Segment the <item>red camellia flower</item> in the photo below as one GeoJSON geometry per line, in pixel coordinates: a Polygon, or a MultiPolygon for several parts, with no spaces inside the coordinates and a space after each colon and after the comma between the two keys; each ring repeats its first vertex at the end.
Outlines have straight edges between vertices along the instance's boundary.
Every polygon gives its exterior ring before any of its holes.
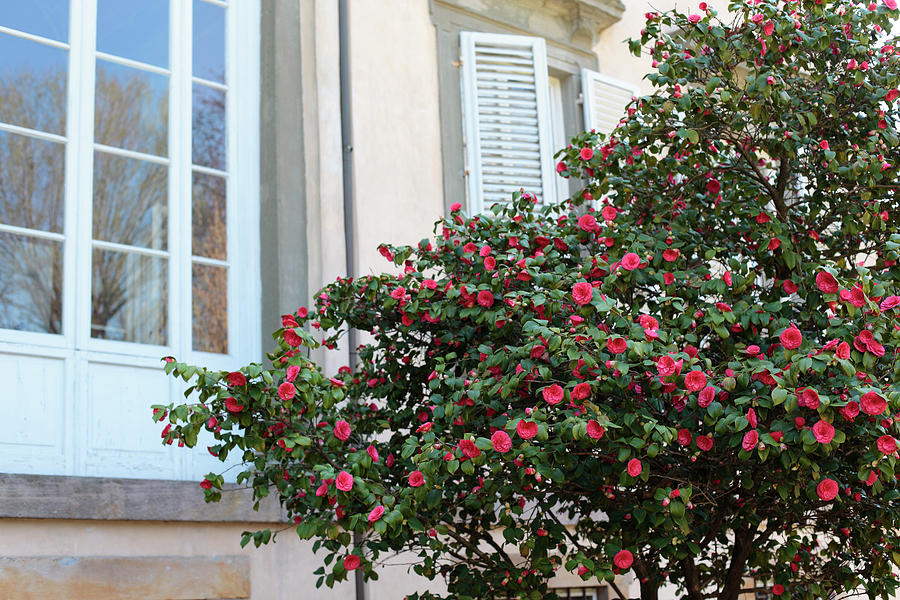
{"type": "Polygon", "coordinates": [[[366,451],[369,456],[373,462],[378,463],[379,461],[379,455],[377,449],[371,444],[367,447],[366,451]]]}
{"type": "Polygon", "coordinates": [[[893,295],[887,297],[880,303],[880,307],[882,311],[884,311],[900,306],[900,296],[893,295]]]}
{"type": "Polygon", "coordinates": [[[671,356],[667,355],[659,358],[656,363],[658,374],[662,377],[673,375],[676,370],[676,364],[674,360],[671,356]]]}
{"type": "Polygon", "coordinates": [[[494,303],[494,297],[493,293],[487,290],[483,290],[478,292],[477,297],[477,303],[481,306],[485,308],[490,308],[494,303]]]}
{"type": "Polygon", "coordinates": [[[480,449],[476,445],[471,439],[465,438],[459,441],[459,447],[465,456],[471,459],[478,457],[481,453],[480,449]]]}
{"type": "Polygon", "coordinates": [[[580,216],[577,222],[580,229],[587,232],[592,232],[599,231],[599,226],[594,216],[590,214],[585,214],[580,216]]]}
{"type": "Polygon", "coordinates": [[[692,439],[692,435],[690,431],[684,428],[683,428],[678,431],[677,442],[682,446],[687,446],[691,444],[692,439]]]}
{"type": "Polygon", "coordinates": [[[346,556],[343,562],[343,565],[346,571],[351,571],[359,568],[361,562],[359,556],[352,554],[347,556],[346,556]]]}
{"type": "MultiPolygon", "coordinates": [[[[886,97],[885,96],[886,101],[891,102],[897,98],[900,94],[900,90],[896,89],[892,89],[887,92],[886,97]]],[[[895,0],[885,0],[885,2],[892,10],[897,8],[895,0]],[[893,4],[893,6],[890,5],[893,4]]]]}
{"type": "Polygon", "coordinates": [[[705,435],[701,435],[696,438],[696,443],[698,447],[703,451],[708,451],[712,449],[713,445],[713,439],[710,437],[705,435]]]}
{"type": "Polygon", "coordinates": [[[207,490],[212,488],[212,482],[207,479],[208,478],[205,478],[201,481],[200,486],[201,488],[207,490]]]}
{"type": "Polygon", "coordinates": [[[890,455],[897,451],[897,442],[892,436],[888,435],[881,435],[877,440],[877,447],[879,451],[886,455],[890,455]]]}
{"type": "Polygon", "coordinates": [[[608,205],[603,207],[601,213],[605,221],[610,222],[614,221],[618,213],[615,207],[608,205]]]}
{"type": "Polygon", "coordinates": [[[613,562],[616,567],[620,569],[625,570],[629,569],[633,563],[633,554],[628,550],[624,549],[619,551],[614,555],[613,562]]]}
{"type": "Polygon", "coordinates": [[[643,468],[642,464],[640,460],[636,458],[633,458],[628,461],[627,466],[627,473],[632,477],[638,477],[641,473],[643,468]]]}
{"type": "Polygon", "coordinates": [[[705,408],[709,406],[715,397],[715,389],[711,386],[706,386],[699,392],[698,397],[698,404],[701,408],[705,408]]]}
{"type": "Polygon", "coordinates": [[[344,420],[338,420],[335,424],[333,431],[334,435],[339,439],[343,441],[347,441],[350,436],[351,432],[351,428],[348,422],[344,420]]]}
{"type": "Polygon", "coordinates": [[[623,268],[627,270],[632,271],[638,268],[640,264],[640,257],[635,253],[631,252],[625,254],[622,259],[621,264],[623,268]]]}
{"type": "Polygon", "coordinates": [[[705,388],[708,380],[706,376],[701,370],[692,370],[686,374],[684,383],[686,388],[690,391],[699,391],[705,388]]]}
{"type": "Polygon", "coordinates": [[[280,384],[277,391],[279,398],[284,401],[290,401],[294,396],[296,392],[296,389],[293,383],[285,382],[280,384]]]}
{"type": "Polygon", "coordinates": [[[408,479],[409,485],[413,487],[418,487],[424,484],[425,481],[424,476],[421,471],[416,470],[410,473],[408,479]]]}
{"type": "Polygon", "coordinates": [[[742,442],[742,446],[744,450],[749,451],[753,449],[757,446],[759,439],[759,433],[755,430],[751,430],[744,434],[742,442]]]}
{"type": "Polygon", "coordinates": [[[380,505],[374,508],[370,512],[368,516],[368,522],[373,523],[379,519],[384,514],[385,510],[384,506],[380,505]]]}
{"type": "Polygon", "coordinates": [[[627,349],[627,340],[623,338],[619,337],[614,337],[607,340],[607,349],[614,354],[619,354],[624,353],[627,349]]]}
{"type": "Polygon", "coordinates": [[[243,411],[244,406],[238,403],[236,399],[232,397],[228,397],[224,399],[224,406],[229,412],[236,413],[243,411]]]}
{"type": "Polygon", "coordinates": [[[510,436],[504,430],[496,430],[492,436],[491,440],[494,450],[501,453],[506,453],[511,449],[512,443],[510,436]]]}
{"type": "Polygon", "coordinates": [[[543,399],[549,404],[554,405],[560,403],[564,398],[564,391],[562,387],[557,384],[552,385],[544,388],[542,392],[543,399]]]}
{"type": "Polygon", "coordinates": [[[576,385],[572,390],[570,394],[573,400],[584,400],[590,397],[591,391],[590,383],[583,382],[576,385]]]}
{"type": "Polygon", "coordinates": [[[862,411],[869,415],[875,416],[880,415],[884,412],[887,407],[887,401],[876,392],[870,391],[863,394],[860,400],[860,404],[862,411]]]}
{"type": "Polygon", "coordinates": [[[589,147],[585,147],[580,150],[580,158],[585,161],[593,159],[594,154],[594,150],[589,147]]]}
{"type": "Polygon", "coordinates": [[[835,356],[840,359],[845,359],[845,360],[850,358],[850,345],[846,342],[841,342],[837,347],[835,351],[835,356]]]}
{"type": "Polygon", "coordinates": [[[799,348],[802,343],[802,333],[793,324],[782,332],[779,337],[781,343],[784,348],[790,350],[799,348]]]}
{"type": "Polygon", "coordinates": [[[812,428],[816,440],[821,444],[827,444],[831,442],[835,435],[835,429],[829,422],[819,420],[812,428]]]}
{"type": "Polygon", "coordinates": [[[839,284],[832,274],[826,271],[819,271],[815,278],[817,286],[822,293],[833,294],[837,294],[839,290],[839,284]]]}
{"type": "Polygon", "coordinates": [[[822,501],[829,501],[834,500],[837,496],[839,489],[838,483],[834,480],[829,478],[824,478],[817,486],[816,490],[819,497],[822,501]]]}
{"type": "Polygon", "coordinates": [[[337,476],[335,481],[335,485],[338,490],[345,491],[350,491],[353,487],[354,479],[352,475],[346,471],[342,470],[337,476]]]}
{"type": "Polygon", "coordinates": [[[680,255],[680,251],[677,249],[670,249],[665,250],[662,255],[664,260],[668,262],[673,262],[677,260],[680,255]]]}
{"type": "Polygon", "coordinates": [[[605,431],[603,427],[595,420],[591,419],[587,423],[586,427],[588,435],[593,439],[597,440],[602,438],[605,431]]]}
{"type": "Polygon", "coordinates": [[[772,594],[776,596],[781,596],[785,591],[785,587],[781,584],[775,584],[772,588],[772,594]]]}
{"type": "Polygon", "coordinates": [[[247,382],[246,378],[243,373],[235,371],[228,374],[227,379],[229,386],[244,386],[247,382]]]}
{"type": "Polygon", "coordinates": [[[520,438],[527,440],[534,438],[538,432],[538,428],[537,424],[531,421],[527,421],[523,419],[519,421],[516,427],[516,431],[520,438]]]}
{"type": "Polygon", "coordinates": [[[585,305],[591,302],[593,292],[593,288],[589,282],[578,282],[573,287],[572,295],[575,303],[579,305],[585,305]]]}
{"type": "Polygon", "coordinates": [[[842,416],[849,421],[853,421],[855,417],[859,415],[860,409],[860,405],[854,401],[850,401],[844,406],[840,408],[840,412],[842,416]]]}
{"type": "Polygon", "coordinates": [[[302,344],[302,340],[296,332],[291,329],[286,329],[284,332],[284,339],[287,344],[293,347],[298,347],[302,344]]]}
{"type": "Polygon", "coordinates": [[[711,195],[718,195],[721,189],[721,185],[719,181],[715,179],[711,179],[707,181],[706,186],[707,192],[711,195]]]}

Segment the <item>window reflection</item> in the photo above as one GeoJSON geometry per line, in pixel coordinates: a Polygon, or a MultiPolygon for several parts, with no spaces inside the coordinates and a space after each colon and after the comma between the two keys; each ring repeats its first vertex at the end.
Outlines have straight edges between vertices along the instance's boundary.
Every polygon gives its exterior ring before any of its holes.
{"type": "Polygon", "coordinates": [[[94,190],[93,239],[160,250],[167,249],[168,226],[167,221],[168,172],[166,166],[129,158],[111,155],[99,151],[94,154],[94,190]]]}
{"type": "Polygon", "coordinates": [[[62,333],[62,242],[0,232],[0,328],[49,333],[62,333]]]}
{"type": "MultiPolygon", "coordinates": [[[[62,42],[68,41],[69,18],[69,0],[0,0],[0,25],[10,28],[62,42]]],[[[4,56],[5,61],[9,55],[0,52],[0,56],[4,56]]]]}
{"type": "Polygon", "coordinates": [[[0,122],[65,136],[66,112],[66,98],[68,51],[6,34],[0,34],[0,112],[0,122]]]}
{"type": "Polygon", "coordinates": [[[95,338],[150,344],[163,345],[167,342],[168,294],[167,260],[161,257],[141,255],[137,253],[95,249],[93,253],[92,278],[91,335],[95,338]]]}
{"type": "Polygon", "coordinates": [[[97,9],[97,51],[165,68],[169,68],[169,0],[98,0],[97,9]]]}
{"type": "Polygon", "coordinates": [[[98,59],[96,75],[95,116],[95,141],[105,145],[161,156],[168,155],[168,77],[98,59]]]}

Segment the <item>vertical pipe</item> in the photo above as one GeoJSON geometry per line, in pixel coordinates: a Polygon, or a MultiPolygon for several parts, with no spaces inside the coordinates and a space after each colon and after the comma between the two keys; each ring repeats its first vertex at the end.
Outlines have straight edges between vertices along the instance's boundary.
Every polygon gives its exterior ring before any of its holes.
{"type": "MultiPolygon", "coordinates": [[[[347,11],[347,0],[338,0],[339,35],[340,120],[341,124],[343,204],[346,263],[346,276],[350,278],[355,277],[355,239],[352,164],[352,143],[348,24],[347,11]]],[[[365,600],[365,584],[362,569],[356,569],[354,576],[356,600],[365,600]]],[[[347,338],[350,366],[355,368],[356,346],[356,331],[348,327],[347,338]]],[[[360,543],[360,535],[354,534],[354,544],[360,543]]]]}

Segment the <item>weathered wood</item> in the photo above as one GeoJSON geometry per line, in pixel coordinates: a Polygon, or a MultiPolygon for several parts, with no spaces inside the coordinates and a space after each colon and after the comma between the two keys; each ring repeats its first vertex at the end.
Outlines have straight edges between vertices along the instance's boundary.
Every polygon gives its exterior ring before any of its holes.
{"type": "Polygon", "coordinates": [[[236,599],[250,597],[249,558],[245,556],[193,557],[164,556],[160,557],[36,557],[0,558],[0,597],[9,600],[22,600],[40,598],[65,598],[69,600],[130,600],[134,599],[153,600],[236,599]]]}
{"type": "Polygon", "coordinates": [[[220,502],[207,504],[197,482],[154,480],[8,474],[0,474],[0,518],[69,519],[145,521],[235,522],[284,522],[283,513],[273,495],[261,503],[259,511],[253,511],[250,491],[227,485],[220,502]]]}

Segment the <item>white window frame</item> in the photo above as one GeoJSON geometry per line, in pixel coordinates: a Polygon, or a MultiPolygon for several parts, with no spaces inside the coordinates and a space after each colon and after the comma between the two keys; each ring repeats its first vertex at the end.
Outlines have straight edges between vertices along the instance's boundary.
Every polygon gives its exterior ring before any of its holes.
{"type": "MultiPolygon", "coordinates": [[[[87,475],[85,452],[89,445],[83,434],[90,416],[89,398],[92,384],[85,372],[89,364],[106,364],[162,371],[161,357],[174,354],[179,360],[220,369],[232,369],[248,362],[261,360],[261,291],[259,207],[260,0],[202,0],[226,8],[226,199],[228,287],[228,354],[217,354],[192,350],[192,263],[220,264],[210,259],[197,259],[191,255],[192,172],[221,173],[192,166],[192,82],[205,81],[192,76],[192,0],[169,0],[169,69],[138,64],[145,70],[169,75],[168,158],[115,149],[107,153],[168,164],[167,317],[167,344],[156,345],[91,338],[92,232],[94,141],[94,104],[97,0],[70,0],[68,43],[1,27],[2,33],[68,50],[66,135],[56,135],[0,123],[0,130],[65,144],[64,217],[62,234],[35,232],[0,223],[0,232],[27,233],[29,238],[62,240],[63,257],[61,333],[43,333],[0,328],[0,353],[12,356],[53,359],[64,363],[62,415],[54,415],[63,425],[59,454],[35,455],[24,445],[0,464],[0,470],[67,475],[87,475]]],[[[169,462],[151,467],[164,478],[194,478],[197,465],[194,459],[173,454],[169,462]]],[[[158,404],[178,400],[184,384],[170,380],[168,397],[158,398],[158,404]]],[[[115,59],[118,64],[137,64],[126,59],[115,59]]],[[[14,402],[28,402],[28,398],[8,398],[14,402]]],[[[158,253],[144,249],[140,254],[158,253]]]]}
{"type": "MultiPolygon", "coordinates": [[[[62,330],[59,334],[0,329],[0,349],[39,353],[41,347],[149,358],[177,354],[179,359],[224,365],[260,359],[259,188],[259,0],[202,0],[226,8],[226,83],[227,171],[191,166],[191,115],[192,83],[197,80],[222,90],[226,87],[192,76],[191,0],[170,0],[169,70],[118,58],[116,64],[137,64],[148,71],[169,76],[169,157],[160,157],[102,146],[107,153],[167,165],[169,186],[168,242],[166,251],[138,250],[136,254],[167,255],[168,297],[167,344],[155,345],[92,338],[90,329],[93,183],[94,141],[94,96],[96,53],[96,0],[70,0],[70,42],[65,43],[1,27],[0,32],[68,50],[66,135],[62,136],[0,123],[0,130],[39,139],[65,143],[64,234],[27,231],[31,238],[62,240],[63,256],[62,330]],[[228,353],[223,355],[192,350],[191,265],[191,183],[194,170],[226,177],[227,262],[200,258],[197,263],[228,266],[228,353]]],[[[22,229],[0,223],[0,232],[17,233],[22,229]]]]}
{"type": "Polygon", "coordinates": [[[483,180],[479,125],[477,114],[477,93],[475,44],[479,42],[523,47],[531,49],[534,59],[536,101],[541,164],[541,181],[542,187],[540,201],[550,203],[556,200],[550,116],[548,75],[545,40],[540,37],[461,31],[460,36],[461,58],[463,65],[472,65],[472,68],[463,68],[461,82],[469,212],[474,215],[486,210],[483,194],[483,180]]]}

